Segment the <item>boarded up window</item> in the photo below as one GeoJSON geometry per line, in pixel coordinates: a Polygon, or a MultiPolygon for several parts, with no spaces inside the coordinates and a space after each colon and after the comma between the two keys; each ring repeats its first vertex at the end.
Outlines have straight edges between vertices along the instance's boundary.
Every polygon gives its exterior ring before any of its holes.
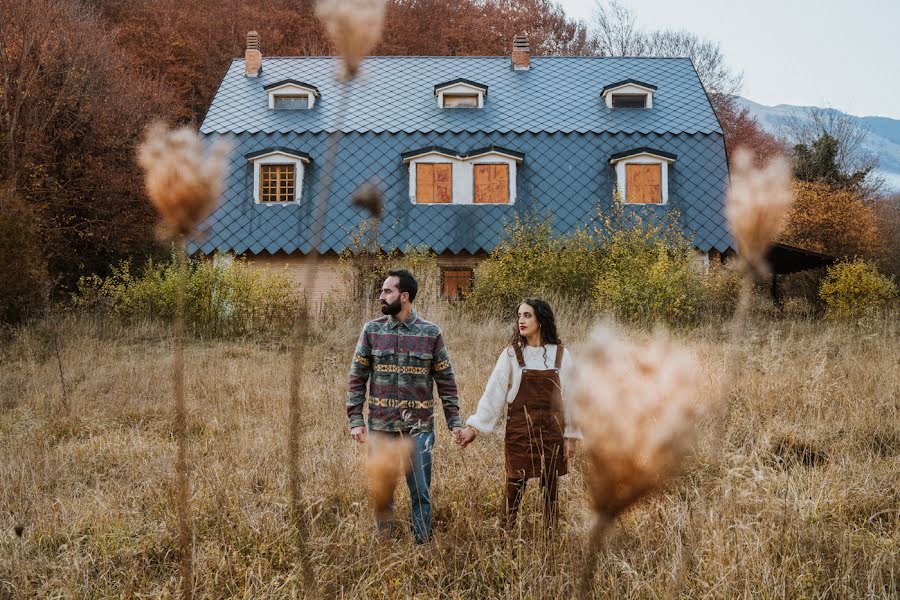
{"type": "Polygon", "coordinates": [[[291,164],[262,164],[260,168],[260,202],[293,202],[295,198],[295,166],[291,164]]]}
{"type": "Polygon", "coordinates": [[[647,95],[643,94],[612,94],[612,108],[646,108],[646,103],[647,95]]]}
{"type": "Polygon", "coordinates": [[[472,288],[473,276],[473,270],[469,268],[446,268],[442,270],[442,292],[445,297],[450,298],[464,298],[468,295],[472,288]]]}
{"type": "Polygon", "coordinates": [[[473,94],[443,94],[443,104],[444,108],[478,108],[478,96],[473,94]]]}
{"type": "Polygon", "coordinates": [[[417,163],[416,168],[416,203],[452,203],[452,165],[448,163],[417,163]]]}
{"type": "Polygon", "coordinates": [[[474,169],[474,203],[509,203],[509,166],[505,164],[475,164],[474,169]]]}
{"type": "Polygon", "coordinates": [[[627,203],[662,203],[661,182],[661,164],[626,164],[626,185],[627,203]]]}

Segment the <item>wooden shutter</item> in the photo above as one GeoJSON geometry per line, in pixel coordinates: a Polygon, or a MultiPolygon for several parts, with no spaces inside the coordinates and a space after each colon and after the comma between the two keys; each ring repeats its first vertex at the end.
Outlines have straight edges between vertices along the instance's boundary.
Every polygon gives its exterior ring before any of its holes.
{"type": "Polygon", "coordinates": [[[474,168],[474,203],[509,203],[509,166],[505,164],[476,164],[474,168]]]}
{"type": "Polygon", "coordinates": [[[661,164],[626,164],[626,183],[627,203],[662,203],[661,186],[661,164]]]}
{"type": "Polygon", "coordinates": [[[452,165],[448,163],[417,163],[416,168],[416,203],[452,203],[452,165]]]}
{"type": "Polygon", "coordinates": [[[471,290],[473,273],[471,269],[445,269],[442,271],[443,281],[442,292],[445,297],[453,298],[466,297],[471,290]]]}

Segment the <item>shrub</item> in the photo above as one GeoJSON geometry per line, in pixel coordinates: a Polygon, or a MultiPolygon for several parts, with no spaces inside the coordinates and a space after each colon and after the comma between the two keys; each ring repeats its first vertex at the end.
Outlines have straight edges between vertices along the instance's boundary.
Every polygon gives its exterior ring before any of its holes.
{"type": "Polygon", "coordinates": [[[25,202],[17,197],[4,194],[0,199],[0,287],[0,323],[14,324],[42,311],[46,303],[49,286],[46,262],[43,255],[37,216],[25,202]]]}
{"type": "Polygon", "coordinates": [[[671,211],[661,214],[655,212],[643,213],[638,207],[625,207],[615,192],[612,209],[607,215],[598,210],[599,224],[595,231],[602,244],[602,256],[599,267],[600,273],[593,290],[594,305],[626,321],[645,322],[661,321],[669,324],[677,324],[695,320],[703,309],[707,297],[703,274],[700,269],[692,243],[683,233],[677,212],[671,211]]]}
{"type": "Polygon", "coordinates": [[[371,300],[377,296],[388,269],[395,268],[406,268],[414,274],[419,284],[419,290],[416,301],[417,306],[424,307],[439,296],[440,272],[436,255],[428,246],[408,247],[403,250],[395,249],[389,252],[382,251],[378,243],[374,220],[365,220],[347,234],[351,244],[339,255],[339,274],[352,300],[371,300]]]}
{"type": "Polygon", "coordinates": [[[590,302],[593,285],[599,273],[598,263],[599,251],[596,241],[587,231],[581,230],[567,236],[554,236],[550,220],[531,216],[516,218],[504,227],[505,237],[494,250],[475,270],[475,286],[468,298],[467,307],[477,311],[509,311],[523,298],[534,295],[563,298],[576,304],[590,302]]]}
{"type": "Polygon", "coordinates": [[[610,312],[624,320],[642,322],[662,321],[671,324],[693,321],[703,307],[705,296],[703,275],[696,265],[692,250],[688,247],[671,247],[663,239],[649,237],[639,229],[630,229],[614,234],[604,253],[600,263],[601,273],[594,288],[594,300],[597,308],[610,312]]]}
{"type": "Polygon", "coordinates": [[[820,288],[819,294],[825,304],[826,316],[833,318],[849,318],[861,316],[874,311],[894,309],[898,304],[898,290],[892,279],[880,273],[873,264],[860,259],[838,263],[829,268],[826,276],[820,288]]]}
{"type": "Polygon", "coordinates": [[[720,265],[711,265],[709,270],[704,280],[705,288],[705,314],[709,316],[727,318],[732,316],[736,308],[741,286],[742,275],[731,260],[730,262],[720,265]]]}
{"type": "Polygon", "coordinates": [[[216,260],[192,259],[181,273],[174,258],[168,262],[160,264],[149,261],[139,276],[133,275],[130,263],[126,261],[114,268],[108,277],[102,278],[96,275],[80,280],[77,301],[82,306],[101,307],[127,320],[157,320],[173,322],[176,312],[176,294],[180,279],[186,277],[185,313],[188,330],[201,337],[237,337],[254,334],[280,334],[288,331],[303,302],[296,284],[289,276],[252,267],[242,260],[217,258],[216,260]]]}

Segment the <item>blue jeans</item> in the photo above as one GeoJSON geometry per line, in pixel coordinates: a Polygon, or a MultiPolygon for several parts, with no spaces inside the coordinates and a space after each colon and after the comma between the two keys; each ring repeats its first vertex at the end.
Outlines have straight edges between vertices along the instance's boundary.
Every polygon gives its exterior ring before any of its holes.
{"type": "MultiPolygon", "coordinates": [[[[411,458],[411,467],[406,476],[406,481],[410,494],[411,501],[412,531],[417,544],[423,544],[430,540],[432,512],[430,493],[430,489],[432,473],[432,459],[435,436],[434,432],[411,434],[373,432],[373,443],[377,443],[376,436],[407,437],[412,440],[414,448],[411,458]]],[[[381,534],[390,534],[393,529],[393,501],[388,514],[376,519],[376,530],[381,534]]]]}

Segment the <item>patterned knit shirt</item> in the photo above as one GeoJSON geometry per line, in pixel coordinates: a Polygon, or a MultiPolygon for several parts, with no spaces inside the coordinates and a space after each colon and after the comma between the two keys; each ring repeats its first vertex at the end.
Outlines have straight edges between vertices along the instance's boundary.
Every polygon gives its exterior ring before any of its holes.
{"type": "Polygon", "coordinates": [[[442,402],[444,415],[450,429],[464,426],[459,413],[458,391],[448,353],[439,326],[419,318],[414,310],[405,321],[400,321],[391,316],[385,316],[368,322],[363,328],[351,363],[346,404],[350,428],[364,426],[363,409],[368,381],[368,416],[370,430],[390,432],[421,433],[433,431],[434,413],[433,390],[435,384],[442,402]]]}

